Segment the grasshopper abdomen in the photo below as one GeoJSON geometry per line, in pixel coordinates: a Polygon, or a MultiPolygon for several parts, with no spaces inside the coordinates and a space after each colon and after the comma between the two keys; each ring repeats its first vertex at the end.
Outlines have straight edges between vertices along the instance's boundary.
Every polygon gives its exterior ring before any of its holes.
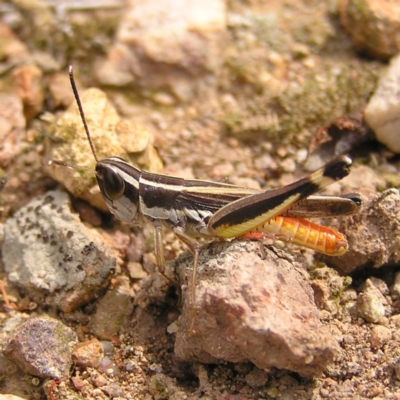
{"type": "Polygon", "coordinates": [[[345,254],[348,249],[348,243],[344,235],[332,228],[320,225],[310,221],[301,218],[297,218],[282,216],[278,216],[262,224],[256,231],[274,235],[279,239],[301,246],[309,248],[326,255],[333,256],[339,256],[345,254]]]}

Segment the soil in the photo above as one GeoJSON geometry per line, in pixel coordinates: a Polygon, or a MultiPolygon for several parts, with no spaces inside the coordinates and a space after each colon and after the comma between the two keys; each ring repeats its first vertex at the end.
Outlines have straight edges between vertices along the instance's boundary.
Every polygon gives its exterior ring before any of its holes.
{"type": "MultiPolygon", "coordinates": [[[[284,2],[228,1],[227,43],[216,69],[199,77],[187,98],[182,100],[171,91],[137,84],[120,88],[101,85],[93,71],[113,44],[117,23],[123,11],[117,6],[109,10],[110,25],[97,26],[94,17],[104,20],[109,2],[97,2],[98,9],[89,7],[70,11],[75,18],[65,20],[45,36],[37,19],[45,16],[39,5],[36,13],[12,1],[0,6],[0,18],[9,46],[3,45],[4,56],[0,62],[0,116],[3,126],[13,126],[9,133],[5,130],[0,157],[1,174],[8,177],[1,195],[2,224],[32,199],[61,186],[46,174],[46,163],[53,124],[73,101],[67,77],[68,63],[72,62],[81,87],[96,86],[105,91],[121,116],[142,124],[150,131],[153,144],[164,165],[163,173],[180,177],[224,181],[251,188],[273,188],[285,185],[306,174],[303,165],[309,149],[318,129],[365,106],[385,65],[357,51],[340,24],[335,1],[289,0],[284,2]],[[7,93],[24,100],[24,110],[18,112],[18,101],[8,98],[7,93]],[[34,69],[15,70],[27,64],[36,65],[34,69]],[[23,79],[29,89],[22,95],[23,79]],[[26,125],[17,118],[22,112],[26,125]]],[[[179,293],[167,281],[159,293],[149,293],[145,309],[137,305],[142,279],[155,264],[151,226],[131,229],[81,200],[72,199],[75,208],[87,224],[104,229],[123,243],[126,237],[137,244],[135,250],[121,243],[123,259],[107,290],[127,285],[131,303],[136,302],[135,311],[119,326],[106,329],[107,317],[100,318],[97,309],[105,294],[104,290],[91,302],[69,313],[57,311],[57,305],[32,303],[27,291],[8,282],[6,273],[1,269],[3,299],[0,303],[1,343],[5,341],[11,326],[31,316],[48,314],[75,330],[80,341],[90,340],[104,328],[98,338],[113,346],[108,365],[102,369],[75,367],[64,380],[54,381],[25,374],[3,357],[0,361],[0,393],[17,395],[26,399],[207,399],[230,400],[263,399],[400,399],[400,353],[398,329],[400,325],[398,299],[389,289],[394,283],[397,265],[359,271],[351,276],[342,276],[327,265],[328,261],[312,251],[277,243],[288,251],[304,253],[307,261],[321,321],[340,339],[340,355],[321,375],[308,380],[293,372],[275,369],[263,371],[248,363],[222,362],[218,364],[184,363],[174,356],[173,324],[180,312],[179,293]],[[356,313],[357,296],[367,280],[373,278],[386,300],[386,314],[378,323],[369,322],[356,313]]],[[[399,158],[373,140],[350,146],[355,165],[368,165],[380,179],[373,189],[379,191],[399,185],[399,158]]],[[[166,260],[171,261],[186,249],[170,231],[164,234],[166,260]]],[[[48,18],[61,18],[49,7],[48,18]]],[[[71,162],[66,153],[64,162],[71,162]]],[[[111,296],[106,301],[118,301],[111,296]]]]}

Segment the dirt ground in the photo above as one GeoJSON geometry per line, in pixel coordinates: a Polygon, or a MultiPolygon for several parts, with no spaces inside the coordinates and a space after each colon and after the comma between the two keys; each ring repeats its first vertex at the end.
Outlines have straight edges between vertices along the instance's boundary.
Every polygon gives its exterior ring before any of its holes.
{"type": "MultiPolygon", "coordinates": [[[[148,150],[139,152],[137,162],[141,167],[180,177],[222,181],[257,189],[284,186],[318,168],[334,150],[322,146],[326,139],[315,133],[336,119],[362,110],[375,88],[386,63],[357,50],[340,23],[337,4],[333,1],[288,0],[284,2],[230,1],[225,5],[226,27],[206,37],[210,48],[198,58],[199,46],[188,39],[188,55],[193,48],[193,58],[177,55],[175,63],[163,61],[174,49],[154,49],[153,58],[136,60],[139,66],[131,67],[130,58],[110,50],[116,48],[119,25],[128,5],[121,1],[77,2],[75,8],[64,3],[40,1],[30,4],[14,1],[0,3],[0,109],[2,146],[0,152],[1,173],[7,180],[1,193],[2,225],[33,198],[63,186],[50,177],[46,163],[54,155],[52,146],[57,146],[55,121],[61,118],[73,101],[68,79],[68,65],[73,64],[80,92],[89,86],[103,89],[119,115],[143,127],[148,150]],[[127,71],[143,68],[135,79],[126,78],[127,71]],[[312,161],[304,162],[311,153],[316,155],[312,161]]],[[[249,363],[233,363],[221,360],[219,364],[182,362],[174,354],[174,323],[180,314],[179,293],[166,281],[145,292],[141,286],[155,268],[155,260],[152,227],[147,225],[142,229],[123,225],[103,208],[94,207],[75,195],[91,188],[85,183],[85,190],[75,186],[71,204],[86,224],[104,232],[116,248],[119,257],[114,275],[89,301],[70,311],[60,310],[59,305],[9,280],[4,268],[0,269],[2,297],[0,301],[1,341],[3,347],[12,328],[30,317],[47,314],[73,329],[81,342],[97,337],[105,347],[111,346],[106,364],[95,368],[74,366],[67,377],[60,380],[49,379],[24,373],[4,357],[0,357],[0,393],[17,395],[25,399],[207,399],[230,400],[263,399],[400,399],[399,296],[395,288],[398,265],[368,265],[351,273],[339,273],[327,259],[310,250],[277,242],[276,247],[304,256],[320,319],[338,340],[341,351],[320,375],[307,379],[294,372],[273,368],[264,371],[249,363]],[[373,323],[360,314],[360,297],[371,285],[379,290],[384,310],[383,317],[373,323]]],[[[354,174],[333,192],[345,187],[357,192],[367,190],[377,192],[399,186],[399,157],[374,140],[372,134],[361,134],[355,139],[339,139],[354,161],[354,174]]],[[[60,161],[85,167],[87,157],[93,165],[90,152],[80,157],[77,141],[71,136],[70,146],[56,154],[60,161]]],[[[164,250],[167,261],[172,261],[187,248],[170,232],[164,232],[164,250]]],[[[99,157],[113,156],[107,146],[113,140],[106,136],[99,157]]],[[[94,176],[89,176],[90,185],[95,186],[94,176]]]]}

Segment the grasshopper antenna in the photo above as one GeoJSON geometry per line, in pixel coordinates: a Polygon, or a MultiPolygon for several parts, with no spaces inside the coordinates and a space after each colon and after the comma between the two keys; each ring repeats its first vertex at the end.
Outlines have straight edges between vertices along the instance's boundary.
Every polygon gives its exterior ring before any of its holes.
{"type": "MultiPolygon", "coordinates": [[[[91,169],[84,167],[76,165],[61,161],[55,160],[51,160],[47,161],[47,163],[48,166],[56,165],[65,167],[70,168],[76,170],[82,170],[86,171],[93,172],[91,169]]],[[[0,184],[1,185],[1,179],[0,181],[0,184]]],[[[0,189],[1,191],[1,186],[0,189]]]]}
{"type": "Polygon", "coordinates": [[[69,68],[69,74],[71,85],[74,95],[79,111],[83,124],[91,149],[93,155],[96,162],[97,163],[98,163],[98,159],[94,146],[89,130],[83,110],[82,104],[79,96],[74,77],[72,65],[70,65],[69,68]]]}

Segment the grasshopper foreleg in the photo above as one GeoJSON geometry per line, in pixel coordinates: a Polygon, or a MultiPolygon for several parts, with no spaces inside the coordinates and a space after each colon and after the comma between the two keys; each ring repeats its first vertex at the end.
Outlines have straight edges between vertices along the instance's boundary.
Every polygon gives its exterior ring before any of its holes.
{"type": "Polygon", "coordinates": [[[180,287],[177,281],[176,281],[165,274],[165,262],[163,242],[162,228],[162,224],[158,219],[153,221],[154,226],[155,238],[155,249],[156,263],[158,271],[161,275],[174,285],[180,287]]]}
{"type": "Polygon", "coordinates": [[[200,246],[198,242],[194,239],[186,234],[184,232],[181,228],[174,228],[173,231],[178,238],[184,243],[186,244],[193,256],[193,267],[192,274],[190,282],[190,303],[192,307],[190,326],[189,331],[194,333],[194,329],[195,307],[195,293],[197,277],[197,272],[199,257],[200,246]]]}
{"type": "Polygon", "coordinates": [[[184,231],[180,228],[176,228],[172,230],[178,238],[184,243],[186,244],[192,254],[194,259],[193,264],[193,268],[190,285],[190,301],[193,306],[195,299],[195,288],[197,276],[197,272],[199,256],[200,245],[196,240],[184,233],[184,231]]]}
{"type": "MultiPolygon", "coordinates": [[[[178,227],[172,229],[174,233],[188,248],[192,254],[194,259],[193,264],[193,270],[192,275],[190,281],[190,301],[193,306],[195,299],[195,287],[197,276],[197,271],[199,255],[200,245],[196,240],[185,233],[182,228],[178,227]]],[[[159,273],[165,278],[176,286],[180,287],[179,283],[165,274],[165,263],[163,241],[162,229],[162,225],[160,220],[154,220],[153,222],[155,230],[155,251],[157,268],[159,273]]]]}

